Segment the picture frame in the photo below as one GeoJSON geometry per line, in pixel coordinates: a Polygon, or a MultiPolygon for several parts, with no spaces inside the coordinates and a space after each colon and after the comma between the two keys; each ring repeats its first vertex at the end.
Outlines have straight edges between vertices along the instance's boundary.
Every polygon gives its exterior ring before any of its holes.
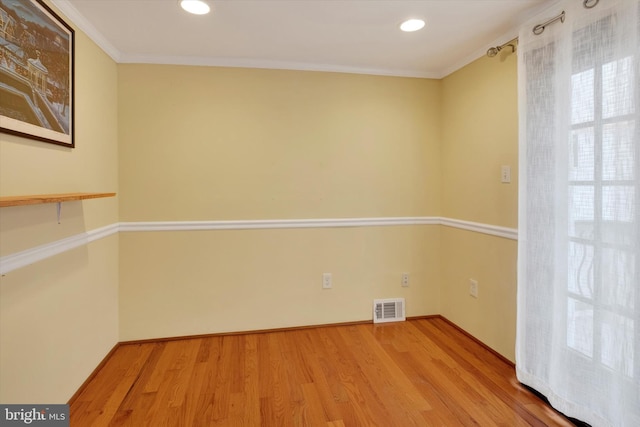
{"type": "Polygon", "coordinates": [[[49,7],[41,0],[0,0],[0,132],[11,134],[71,148],[75,148],[74,127],[74,61],[75,31],[49,7]]]}

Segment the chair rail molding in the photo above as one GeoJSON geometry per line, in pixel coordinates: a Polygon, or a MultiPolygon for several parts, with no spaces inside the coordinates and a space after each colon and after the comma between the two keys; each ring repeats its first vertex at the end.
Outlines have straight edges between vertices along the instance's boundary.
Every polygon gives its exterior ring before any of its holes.
{"type": "Polygon", "coordinates": [[[440,224],[446,226],[490,235],[498,237],[501,237],[513,240],[518,240],[518,230],[514,228],[510,228],[481,223],[462,220],[449,218],[440,218],[440,224]]]}
{"type": "Polygon", "coordinates": [[[115,223],[103,227],[74,235],[69,237],[28,249],[12,254],[0,257],[0,275],[3,275],[14,270],[33,264],[40,261],[98,240],[109,236],[118,233],[119,229],[119,224],[115,223]]]}
{"type": "Polygon", "coordinates": [[[0,257],[0,274],[3,275],[12,271],[35,263],[45,259],[120,232],[152,232],[235,230],[268,229],[325,228],[370,227],[438,225],[446,226],[508,239],[517,240],[519,235],[517,229],[442,217],[379,217],[377,218],[345,218],[323,219],[276,219],[270,220],[190,221],[124,222],[115,223],[15,253],[0,257]]]}
{"type": "Polygon", "coordinates": [[[289,219],[255,220],[207,221],[178,221],[156,222],[120,222],[120,231],[130,232],[153,231],[180,231],[203,230],[228,230],[306,228],[330,228],[353,227],[391,226],[414,225],[439,225],[439,218],[435,217],[379,217],[377,218],[346,218],[324,219],[289,219]]]}

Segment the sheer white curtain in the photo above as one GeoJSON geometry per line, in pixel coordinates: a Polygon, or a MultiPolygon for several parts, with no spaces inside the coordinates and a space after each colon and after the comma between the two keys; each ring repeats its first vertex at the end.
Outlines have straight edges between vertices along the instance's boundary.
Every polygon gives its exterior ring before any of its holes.
{"type": "Polygon", "coordinates": [[[519,39],[520,187],[518,278],[517,377],[520,381],[544,394],[559,411],[596,426],[640,426],[640,45],[640,0],[589,0],[585,7],[582,0],[564,0],[522,27],[519,39]],[[548,25],[542,34],[536,36],[531,29],[563,12],[566,20],[548,25]]]}

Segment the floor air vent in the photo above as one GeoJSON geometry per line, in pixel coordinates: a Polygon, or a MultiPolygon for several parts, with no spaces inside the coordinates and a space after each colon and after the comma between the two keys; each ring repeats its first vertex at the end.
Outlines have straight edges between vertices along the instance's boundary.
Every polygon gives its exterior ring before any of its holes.
{"type": "Polygon", "coordinates": [[[405,321],[405,302],[404,298],[398,298],[394,299],[380,299],[374,300],[373,309],[374,313],[373,318],[374,323],[390,322],[401,321],[405,321]]]}

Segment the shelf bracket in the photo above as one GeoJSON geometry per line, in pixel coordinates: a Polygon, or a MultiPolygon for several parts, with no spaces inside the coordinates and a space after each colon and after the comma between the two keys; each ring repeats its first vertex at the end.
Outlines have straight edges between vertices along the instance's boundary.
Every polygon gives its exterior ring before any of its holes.
{"type": "Polygon", "coordinates": [[[60,224],[61,210],[62,203],[61,202],[57,202],[57,223],[60,224]]]}

